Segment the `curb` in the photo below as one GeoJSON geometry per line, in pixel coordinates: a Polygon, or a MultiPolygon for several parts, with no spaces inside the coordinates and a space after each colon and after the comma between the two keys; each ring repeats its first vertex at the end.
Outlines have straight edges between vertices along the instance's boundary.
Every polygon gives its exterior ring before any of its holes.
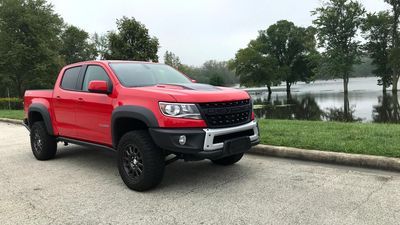
{"type": "MultiPolygon", "coordinates": [[[[400,171],[400,158],[394,158],[388,157],[367,155],[355,154],[336,152],[313,150],[309,150],[287,147],[274,146],[266,145],[259,144],[251,149],[248,153],[252,154],[286,158],[325,163],[344,165],[358,167],[363,167],[370,168],[393,171],[400,171]]],[[[14,119],[0,118],[0,122],[3,122],[20,125],[23,125],[23,121],[14,119]]]]}
{"type": "Polygon", "coordinates": [[[254,154],[270,156],[285,158],[297,159],[301,160],[335,164],[351,166],[371,168],[384,170],[395,171],[400,171],[400,158],[395,158],[379,156],[366,155],[335,152],[313,150],[297,149],[299,148],[282,147],[266,145],[259,144],[251,149],[249,152],[254,154]]]}
{"type": "Polygon", "coordinates": [[[0,118],[0,122],[4,122],[13,124],[22,125],[23,125],[23,121],[22,120],[12,119],[4,118],[0,118]]]}

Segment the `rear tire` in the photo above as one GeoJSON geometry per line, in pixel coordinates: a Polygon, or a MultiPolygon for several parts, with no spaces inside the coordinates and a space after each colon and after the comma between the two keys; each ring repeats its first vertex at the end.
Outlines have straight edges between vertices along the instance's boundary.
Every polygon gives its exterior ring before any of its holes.
{"type": "Polygon", "coordinates": [[[41,160],[47,160],[52,159],[56,155],[57,149],[57,142],[55,137],[51,135],[48,134],[46,127],[43,121],[37,121],[32,125],[30,135],[31,148],[34,155],[36,159],[41,160]]]}
{"type": "Polygon", "coordinates": [[[124,135],[119,142],[117,150],[118,150],[118,168],[120,176],[126,185],[131,189],[137,191],[145,191],[155,187],[161,182],[164,174],[165,164],[165,158],[162,150],[156,146],[147,131],[141,130],[128,132],[124,135]]]}
{"type": "Polygon", "coordinates": [[[221,165],[225,166],[234,164],[241,160],[244,154],[245,153],[239,153],[241,154],[237,154],[222,158],[221,159],[213,160],[212,161],[214,164],[221,165]]]}

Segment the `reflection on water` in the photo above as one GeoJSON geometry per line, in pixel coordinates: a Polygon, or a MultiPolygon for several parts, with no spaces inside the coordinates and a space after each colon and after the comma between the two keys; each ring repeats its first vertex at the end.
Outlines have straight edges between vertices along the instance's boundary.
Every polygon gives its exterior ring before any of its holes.
{"type": "Polygon", "coordinates": [[[342,91],[342,84],[340,80],[334,81],[321,81],[310,84],[302,84],[296,85],[292,92],[292,95],[287,96],[285,90],[280,87],[276,88],[271,97],[261,89],[254,89],[249,92],[252,96],[254,102],[256,115],[260,118],[291,119],[308,120],[317,120],[340,121],[352,122],[356,121],[371,122],[379,122],[400,123],[400,109],[398,97],[388,93],[384,95],[379,86],[376,85],[376,78],[355,78],[350,81],[350,93],[345,97],[342,91]]]}
{"type": "Polygon", "coordinates": [[[373,113],[373,121],[376,122],[400,123],[400,109],[398,97],[399,96],[393,95],[384,94],[383,96],[379,97],[378,101],[380,101],[378,105],[374,106],[373,113]]]}

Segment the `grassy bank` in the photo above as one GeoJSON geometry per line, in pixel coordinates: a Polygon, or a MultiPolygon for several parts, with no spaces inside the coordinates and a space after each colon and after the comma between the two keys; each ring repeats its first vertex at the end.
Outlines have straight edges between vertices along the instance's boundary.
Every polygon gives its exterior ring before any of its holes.
{"type": "Polygon", "coordinates": [[[18,119],[22,120],[24,118],[24,114],[23,110],[0,110],[0,118],[18,119]]]}
{"type": "MultiPolygon", "coordinates": [[[[364,154],[385,156],[396,157],[400,157],[400,125],[392,124],[353,123],[326,122],[312,121],[280,120],[259,120],[261,135],[261,143],[270,145],[294,147],[308,149],[364,154]]],[[[23,119],[23,110],[0,110],[0,118],[23,119]]]]}
{"type": "Polygon", "coordinates": [[[261,143],[270,145],[296,147],[299,148],[320,150],[353,153],[375,155],[394,157],[400,157],[400,125],[392,124],[352,123],[327,122],[309,121],[273,120],[260,120],[260,128],[262,139],[261,143]]]}

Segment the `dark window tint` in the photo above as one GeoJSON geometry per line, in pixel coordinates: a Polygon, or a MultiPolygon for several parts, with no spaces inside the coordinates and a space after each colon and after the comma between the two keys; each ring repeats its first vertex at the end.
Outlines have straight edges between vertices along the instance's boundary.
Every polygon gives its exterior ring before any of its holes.
{"type": "Polygon", "coordinates": [[[79,74],[81,67],[72,67],[74,68],[67,69],[64,73],[63,78],[61,83],[61,87],[64,89],[72,90],[76,90],[76,86],[79,74]]]}
{"type": "Polygon", "coordinates": [[[107,81],[109,85],[111,83],[107,74],[103,68],[99,66],[88,66],[86,71],[83,83],[83,89],[84,91],[88,91],[88,88],[90,81],[96,80],[107,81]]]}
{"type": "Polygon", "coordinates": [[[188,83],[192,83],[188,78],[178,71],[169,66],[161,64],[152,64],[130,63],[111,63],[110,65],[114,71],[121,83],[125,86],[132,87],[145,86],[149,86],[159,84],[171,84],[188,83]]]}

